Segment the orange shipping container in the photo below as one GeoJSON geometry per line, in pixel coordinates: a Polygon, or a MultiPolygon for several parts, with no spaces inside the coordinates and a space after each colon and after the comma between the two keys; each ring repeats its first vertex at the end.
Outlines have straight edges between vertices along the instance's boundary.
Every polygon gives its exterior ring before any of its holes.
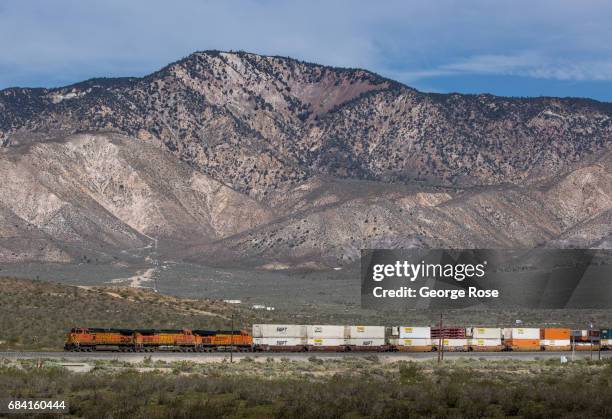
{"type": "Polygon", "coordinates": [[[544,328],[540,330],[541,339],[552,340],[565,340],[570,339],[570,329],[564,328],[544,328]]]}
{"type": "Polygon", "coordinates": [[[540,339],[510,339],[505,341],[505,346],[515,351],[540,351],[540,339]]]}

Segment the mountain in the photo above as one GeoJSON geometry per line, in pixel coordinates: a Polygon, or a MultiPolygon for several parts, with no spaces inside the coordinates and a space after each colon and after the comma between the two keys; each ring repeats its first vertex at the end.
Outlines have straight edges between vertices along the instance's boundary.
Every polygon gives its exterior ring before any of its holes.
{"type": "Polygon", "coordinates": [[[573,98],[504,98],[488,95],[426,94],[364,70],[326,67],[282,57],[212,51],[195,53],[144,78],[96,79],[57,89],[10,88],[0,92],[0,172],[5,180],[0,186],[0,261],[42,260],[63,262],[123,260],[131,250],[149,247],[158,240],[166,242],[170,256],[200,262],[241,263],[268,268],[333,266],[354,261],[360,248],[428,246],[477,247],[550,246],[611,246],[612,180],[611,168],[612,104],[573,98]]]}

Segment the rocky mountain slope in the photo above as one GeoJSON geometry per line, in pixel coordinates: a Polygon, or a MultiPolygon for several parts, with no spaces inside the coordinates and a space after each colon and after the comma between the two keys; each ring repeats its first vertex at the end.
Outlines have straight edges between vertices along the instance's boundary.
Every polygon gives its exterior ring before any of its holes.
{"type": "Polygon", "coordinates": [[[44,259],[51,261],[90,260],[104,261],[121,250],[143,248],[159,237],[192,240],[208,240],[234,234],[271,220],[271,215],[265,206],[198,171],[168,153],[117,134],[78,134],[66,138],[5,149],[0,160],[0,176],[10,181],[1,183],[0,192],[3,197],[0,209],[4,226],[0,232],[0,259],[8,260],[35,259],[41,258],[35,251],[45,252],[44,259]]]}
{"type": "Polygon", "coordinates": [[[144,78],[96,79],[57,89],[7,89],[0,92],[0,171],[6,181],[0,185],[0,261],[46,260],[66,262],[84,259],[103,261],[122,259],[127,250],[148,247],[158,238],[177,245],[176,256],[198,261],[241,261],[263,267],[332,266],[352,261],[362,247],[445,246],[609,246],[612,235],[612,177],[611,170],[612,104],[580,99],[539,98],[535,99],[501,98],[488,95],[425,94],[364,70],[330,68],[289,59],[242,53],[203,52],[194,54],[144,78]]]}

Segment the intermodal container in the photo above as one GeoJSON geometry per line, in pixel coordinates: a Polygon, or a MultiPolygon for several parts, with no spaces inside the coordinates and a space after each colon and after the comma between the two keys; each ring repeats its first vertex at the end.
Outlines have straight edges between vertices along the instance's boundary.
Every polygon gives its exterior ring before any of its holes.
{"type": "Polygon", "coordinates": [[[470,336],[475,339],[501,339],[502,333],[501,328],[489,328],[475,327],[470,329],[470,336]]]}
{"type": "Polygon", "coordinates": [[[572,330],[571,335],[572,339],[576,342],[591,342],[591,341],[595,342],[601,340],[601,332],[598,330],[572,330]]]}
{"type": "Polygon", "coordinates": [[[347,340],[347,344],[351,350],[387,350],[388,346],[384,337],[382,338],[351,338],[347,340]]]}
{"type": "Polygon", "coordinates": [[[330,347],[334,347],[345,346],[347,343],[347,339],[341,338],[310,338],[306,341],[309,346],[330,347]]]}
{"type": "Polygon", "coordinates": [[[601,347],[604,348],[608,349],[612,348],[612,339],[601,339],[600,342],[601,347]]]}
{"type": "Polygon", "coordinates": [[[518,339],[525,340],[540,340],[540,328],[506,328],[502,330],[504,339],[510,339],[514,340],[518,339]]]}
{"type": "Polygon", "coordinates": [[[307,327],[304,325],[271,324],[253,324],[253,337],[260,338],[283,338],[287,337],[296,338],[307,338],[307,327]]]}
{"type": "Polygon", "coordinates": [[[602,347],[603,348],[608,349],[612,348],[612,329],[601,329],[600,332],[600,343],[602,347]]]}
{"type": "Polygon", "coordinates": [[[348,329],[346,326],[338,325],[307,325],[307,338],[326,338],[343,339],[348,338],[348,329]]]}
{"type": "Polygon", "coordinates": [[[570,339],[542,339],[541,342],[542,349],[546,351],[566,351],[571,350],[571,343],[570,339]]]}
{"type": "Polygon", "coordinates": [[[302,338],[288,337],[285,338],[281,337],[275,338],[253,338],[253,343],[255,347],[261,349],[266,350],[270,349],[275,350],[285,350],[289,351],[302,350],[306,347],[307,342],[306,338],[302,338]]]}
{"type": "Polygon", "coordinates": [[[514,351],[537,351],[541,350],[541,346],[540,339],[505,339],[504,344],[506,348],[514,351]]]}
{"type": "Polygon", "coordinates": [[[350,339],[385,339],[385,326],[349,326],[349,333],[348,335],[350,339]]]}
{"type": "Polygon", "coordinates": [[[428,338],[402,339],[404,338],[393,338],[388,341],[392,345],[399,351],[404,351],[425,352],[432,351],[432,340],[428,338]]]}
{"type": "Polygon", "coordinates": [[[503,348],[503,346],[501,338],[493,339],[489,339],[471,338],[468,343],[471,350],[476,351],[501,351],[503,348]]]}
{"type": "MultiPolygon", "coordinates": [[[[467,338],[454,338],[449,339],[443,339],[443,345],[445,351],[466,351],[469,349],[468,340],[467,338]]],[[[434,345],[438,345],[438,342],[434,340],[434,345]]]]}
{"type": "Polygon", "coordinates": [[[431,336],[431,327],[423,327],[403,326],[399,326],[399,339],[429,339],[431,336]]]}
{"type": "Polygon", "coordinates": [[[567,328],[542,328],[540,332],[540,338],[546,340],[570,340],[571,330],[567,328]]]}

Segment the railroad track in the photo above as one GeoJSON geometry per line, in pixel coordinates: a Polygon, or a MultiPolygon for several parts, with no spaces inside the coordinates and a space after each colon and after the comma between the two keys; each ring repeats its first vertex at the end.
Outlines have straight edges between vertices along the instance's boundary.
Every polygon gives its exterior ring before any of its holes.
{"type": "MultiPolygon", "coordinates": [[[[190,360],[196,362],[210,362],[221,361],[230,357],[230,352],[192,353],[164,352],[140,353],[108,352],[0,352],[0,359],[31,359],[76,360],[80,361],[89,360],[118,360],[136,362],[149,358],[153,361],[158,360],[173,361],[190,360]]],[[[263,352],[247,353],[235,352],[231,355],[235,361],[244,358],[260,359],[264,360],[268,358],[279,360],[283,358],[294,360],[307,360],[311,357],[323,359],[339,359],[348,357],[361,358],[376,356],[381,360],[391,361],[398,360],[420,360],[437,359],[437,352],[387,352],[383,353],[369,352],[350,352],[346,353],[320,352],[289,352],[285,353],[279,352],[263,352]]],[[[547,352],[444,352],[444,359],[456,359],[465,358],[495,360],[506,359],[529,360],[559,358],[563,355],[570,360],[572,352],[547,352]]],[[[575,359],[584,359],[592,357],[589,351],[577,351],[574,355],[575,359]]],[[[612,351],[601,351],[601,358],[612,358],[612,351]]],[[[593,359],[598,359],[599,355],[597,351],[592,352],[593,359]]]]}

